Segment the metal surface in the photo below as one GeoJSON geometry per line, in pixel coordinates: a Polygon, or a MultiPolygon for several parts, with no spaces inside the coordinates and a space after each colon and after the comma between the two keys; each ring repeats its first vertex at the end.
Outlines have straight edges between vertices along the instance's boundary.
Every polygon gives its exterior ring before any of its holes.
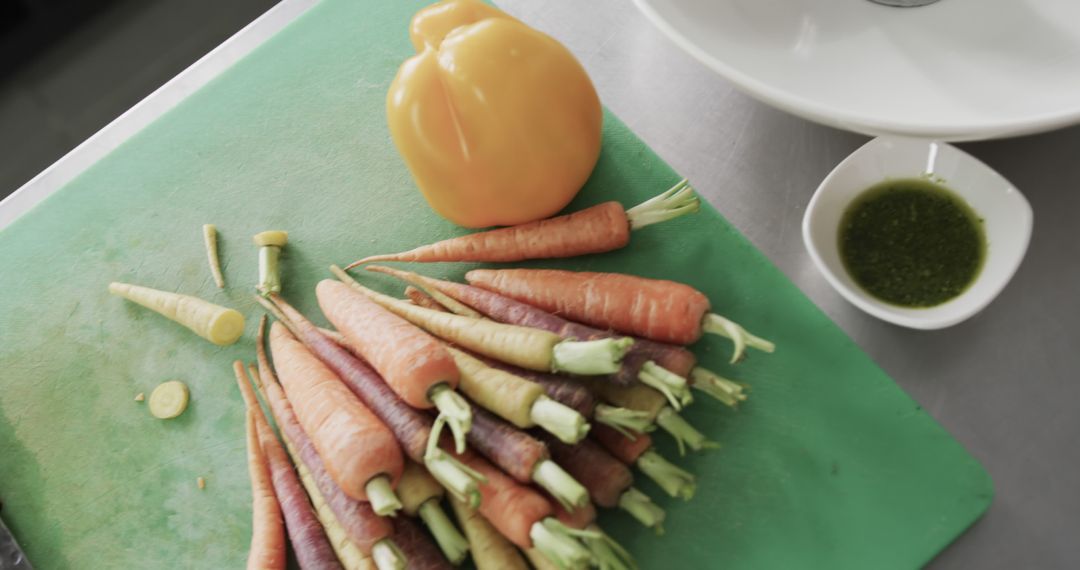
{"type": "MultiPolygon", "coordinates": [[[[929,566],[934,570],[978,568],[1080,568],[1080,550],[1074,543],[1080,524],[1080,487],[1075,483],[1080,460],[1074,441],[1080,425],[1074,402],[1080,401],[1080,353],[1075,347],[1080,331],[1080,240],[1075,229],[1080,211],[1079,127],[1023,139],[960,145],[1002,173],[1025,193],[1035,211],[1035,230],[1027,258],[1009,286],[985,312],[957,327],[931,333],[906,330],[880,322],[843,301],[816,271],[803,248],[799,228],[802,213],[819,180],[867,138],[809,123],[755,102],[668,43],[628,2],[613,0],[531,2],[527,0],[501,0],[503,8],[566,43],[587,67],[605,103],[677,170],[689,177],[707,198],[862,346],[876,361],[985,464],[996,481],[997,497],[987,516],[929,566]]],[[[185,73],[188,81],[176,81],[138,106],[139,111],[119,120],[24,188],[19,199],[0,206],[0,225],[20,209],[39,200],[117,144],[216,73],[233,55],[224,50],[185,73]]],[[[253,27],[240,33],[247,44],[274,29],[253,27]]],[[[311,0],[285,0],[276,10],[307,3],[311,0]]]]}
{"type": "Polygon", "coordinates": [[[0,570],[31,570],[33,568],[21,549],[16,540],[4,523],[0,518],[0,570]]]}

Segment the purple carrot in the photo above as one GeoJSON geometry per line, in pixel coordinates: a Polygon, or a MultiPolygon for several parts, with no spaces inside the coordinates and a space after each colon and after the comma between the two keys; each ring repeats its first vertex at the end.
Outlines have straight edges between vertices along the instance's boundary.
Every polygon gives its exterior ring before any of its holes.
{"type": "Polygon", "coordinates": [[[406,570],[452,570],[453,566],[449,563],[435,544],[418,523],[409,517],[403,516],[393,518],[394,536],[395,542],[407,559],[406,570]]]}
{"type": "Polygon", "coordinates": [[[402,401],[374,370],[336,342],[326,336],[310,321],[278,295],[272,294],[267,301],[261,297],[255,297],[265,307],[278,317],[313,354],[342,379],[345,384],[395,435],[407,455],[416,462],[424,464],[448,491],[473,506],[478,504],[481,496],[475,479],[476,475],[439,447],[429,444],[434,423],[432,418],[402,401]]]}

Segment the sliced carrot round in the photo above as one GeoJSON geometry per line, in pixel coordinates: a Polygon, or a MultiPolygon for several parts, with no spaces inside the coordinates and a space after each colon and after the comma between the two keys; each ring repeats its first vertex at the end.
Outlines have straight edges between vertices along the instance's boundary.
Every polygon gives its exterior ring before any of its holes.
{"type": "Polygon", "coordinates": [[[162,383],[154,389],[149,398],[149,408],[152,415],[160,419],[170,419],[181,415],[185,410],[189,401],[189,391],[186,385],[182,382],[174,380],[162,383]]]}

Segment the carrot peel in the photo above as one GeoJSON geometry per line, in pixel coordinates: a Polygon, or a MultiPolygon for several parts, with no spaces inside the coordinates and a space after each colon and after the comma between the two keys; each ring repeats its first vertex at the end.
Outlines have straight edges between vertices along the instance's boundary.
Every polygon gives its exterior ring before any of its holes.
{"type": "Polygon", "coordinates": [[[626,211],[631,230],[636,230],[653,224],[660,223],[687,214],[697,212],[700,207],[700,201],[685,178],[670,189],[626,211]]]}
{"type": "Polygon", "coordinates": [[[429,499],[420,506],[418,514],[427,526],[446,558],[454,565],[460,564],[468,554],[469,544],[443,510],[436,499],[429,499]]]}
{"type": "Polygon", "coordinates": [[[530,417],[537,425],[556,436],[559,440],[572,445],[582,440],[587,434],[590,428],[584,417],[575,410],[546,396],[542,395],[536,399],[530,409],[530,417]]]}
{"type": "Polygon", "coordinates": [[[656,423],[676,440],[681,455],[685,455],[685,448],[689,447],[692,451],[700,451],[704,449],[715,449],[721,446],[717,443],[709,440],[680,416],[670,407],[665,407],[657,414],[656,423]]]}
{"type": "Polygon", "coordinates": [[[567,510],[572,510],[576,507],[583,507],[589,503],[589,495],[587,489],[571,476],[557,464],[549,459],[544,459],[536,464],[532,477],[535,482],[546,490],[567,510]]]}
{"type": "Polygon", "coordinates": [[[633,339],[626,337],[580,341],[566,340],[554,345],[553,353],[552,371],[581,375],[598,375],[613,374],[619,371],[623,357],[633,344],[633,339]]]}
{"type": "Polygon", "coordinates": [[[225,286],[220,261],[217,242],[217,232],[215,224],[203,224],[203,231],[204,243],[212,276],[218,288],[222,290],[225,286]]]}
{"type": "Polygon", "coordinates": [[[634,487],[630,487],[619,497],[618,506],[645,526],[654,529],[659,536],[664,533],[662,525],[666,517],[665,511],[657,505],[646,495],[634,487]]]}
{"type": "Polygon", "coordinates": [[[446,383],[441,383],[432,387],[429,394],[429,399],[439,411],[441,417],[445,418],[446,424],[452,431],[456,453],[463,453],[466,445],[466,437],[472,423],[472,412],[467,401],[446,383]]]}
{"type": "Polygon", "coordinates": [[[641,382],[656,389],[664,395],[674,409],[680,410],[686,405],[692,404],[693,399],[685,378],[677,375],[649,360],[643,365],[638,377],[641,382]]]}
{"type": "Polygon", "coordinates": [[[611,427],[632,440],[635,439],[633,432],[643,433],[653,431],[656,427],[651,416],[646,412],[600,403],[595,406],[593,413],[593,419],[597,422],[611,427]]]}
{"type": "Polygon", "coordinates": [[[653,450],[649,449],[643,453],[636,462],[637,467],[661,487],[668,495],[685,500],[691,499],[696,490],[696,477],[671,463],[653,450]]]}
{"type": "Polygon", "coordinates": [[[724,317],[714,313],[707,313],[702,320],[701,327],[703,332],[714,334],[728,338],[734,343],[734,349],[730,363],[734,363],[742,358],[747,347],[755,348],[768,353],[774,352],[775,348],[774,343],[751,334],[738,324],[724,317]]]}
{"type": "Polygon", "coordinates": [[[690,373],[690,386],[718,400],[729,407],[736,408],[739,403],[746,400],[747,396],[744,392],[748,387],[720,376],[709,370],[696,366],[690,373]]]}
{"type": "Polygon", "coordinates": [[[594,537],[594,533],[572,529],[555,519],[550,517],[538,522],[531,526],[529,535],[535,548],[539,550],[560,568],[568,569],[587,568],[590,564],[593,557],[591,552],[576,539],[586,535],[594,537]]]}

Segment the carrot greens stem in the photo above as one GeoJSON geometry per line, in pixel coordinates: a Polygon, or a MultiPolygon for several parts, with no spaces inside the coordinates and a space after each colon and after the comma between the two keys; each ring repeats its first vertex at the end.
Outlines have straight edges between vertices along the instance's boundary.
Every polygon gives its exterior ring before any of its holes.
{"type": "Polygon", "coordinates": [[[655,430],[655,425],[650,415],[646,412],[600,403],[595,406],[593,413],[593,419],[597,422],[611,427],[632,440],[635,439],[633,433],[638,432],[644,433],[655,430]]]}
{"type": "Polygon", "coordinates": [[[479,506],[481,498],[477,482],[486,482],[486,477],[457,460],[441,449],[438,445],[442,429],[447,421],[440,415],[435,421],[431,431],[424,457],[424,462],[430,473],[449,492],[461,501],[475,509],[479,506]]]}
{"type": "Polygon", "coordinates": [[[690,213],[697,212],[700,206],[700,202],[693,189],[689,184],[687,179],[683,179],[670,189],[626,211],[627,217],[632,231],[654,224],[666,221],[690,213]]]}
{"type": "Polygon", "coordinates": [[[621,570],[636,570],[637,566],[632,557],[626,549],[604,532],[595,524],[590,524],[585,531],[596,534],[593,536],[583,536],[582,540],[592,554],[595,565],[600,569],[621,570]]]}
{"type": "Polygon", "coordinates": [[[402,509],[402,504],[396,495],[387,476],[383,475],[371,479],[365,486],[365,491],[373,511],[380,516],[394,516],[398,510],[402,509]]]}
{"type": "Polygon", "coordinates": [[[254,242],[259,248],[259,282],[257,286],[258,292],[264,296],[281,292],[281,284],[279,266],[280,252],[287,242],[287,233],[283,231],[264,231],[254,236],[254,242]]]}
{"type": "Polygon", "coordinates": [[[586,436],[590,428],[584,417],[576,411],[546,396],[541,395],[534,402],[530,409],[530,419],[542,428],[556,436],[559,440],[571,445],[577,443],[586,436]]]}
{"type": "Polygon", "coordinates": [[[446,558],[454,565],[460,564],[468,554],[469,548],[468,542],[442,509],[437,498],[433,498],[424,502],[418,510],[418,514],[427,526],[446,558]]]}
{"type": "Polygon", "coordinates": [[[633,339],[626,337],[583,341],[565,340],[555,345],[553,349],[552,364],[553,371],[581,375],[598,375],[613,374],[619,371],[622,359],[633,343],[633,339]]]}
{"type": "Polygon", "coordinates": [[[466,436],[472,425],[472,411],[467,401],[446,383],[441,383],[432,387],[429,393],[429,399],[437,408],[451,430],[455,444],[455,449],[458,454],[464,452],[466,445],[466,436]]]}
{"type": "Polygon", "coordinates": [[[708,440],[703,434],[694,428],[670,407],[666,405],[657,415],[656,424],[674,437],[679,447],[680,455],[685,455],[685,448],[689,447],[692,451],[700,451],[704,449],[719,448],[719,444],[708,440]]]}
{"type": "Polygon", "coordinates": [[[584,507],[589,502],[589,495],[587,490],[556,463],[548,459],[544,459],[537,463],[532,475],[532,480],[545,489],[569,511],[577,507],[584,507]]]}
{"type": "Polygon", "coordinates": [[[658,365],[653,361],[648,361],[641,368],[638,379],[643,383],[656,389],[662,393],[676,410],[680,410],[685,406],[693,402],[693,398],[685,378],[674,373],[658,365]]]}
{"type": "Polygon", "coordinates": [[[531,527],[529,535],[533,542],[534,547],[538,549],[549,559],[559,567],[565,569],[582,569],[587,568],[592,560],[592,554],[575,538],[575,534],[582,531],[575,531],[553,518],[549,517],[543,520],[535,522],[531,527]]]}
{"type": "Polygon", "coordinates": [[[619,497],[618,506],[646,527],[653,528],[658,534],[664,534],[662,525],[666,517],[665,511],[657,505],[644,493],[634,487],[630,487],[619,497]]]}
{"type": "Polygon", "coordinates": [[[696,479],[693,475],[669,462],[654,450],[648,449],[637,459],[636,464],[641,471],[655,482],[670,496],[689,500],[696,490],[696,479]]]}
{"type": "Polygon", "coordinates": [[[721,336],[731,339],[735,345],[731,360],[731,364],[737,362],[744,354],[746,347],[752,347],[768,353],[774,352],[775,346],[772,342],[753,335],[736,323],[720,315],[713,313],[707,313],[703,318],[701,325],[704,332],[721,336]]]}
{"type": "Polygon", "coordinates": [[[404,570],[407,568],[406,559],[395,544],[389,540],[384,540],[375,544],[372,549],[371,555],[376,567],[380,570],[404,570]]]}
{"type": "Polygon", "coordinates": [[[700,367],[695,367],[690,374],[690,383],[692,387],[701,391],[718,400],[729,407],[736,408],[739,402],[747,400],[745,392],[746,386],[720,376],[713,372],[700,367]]]}

